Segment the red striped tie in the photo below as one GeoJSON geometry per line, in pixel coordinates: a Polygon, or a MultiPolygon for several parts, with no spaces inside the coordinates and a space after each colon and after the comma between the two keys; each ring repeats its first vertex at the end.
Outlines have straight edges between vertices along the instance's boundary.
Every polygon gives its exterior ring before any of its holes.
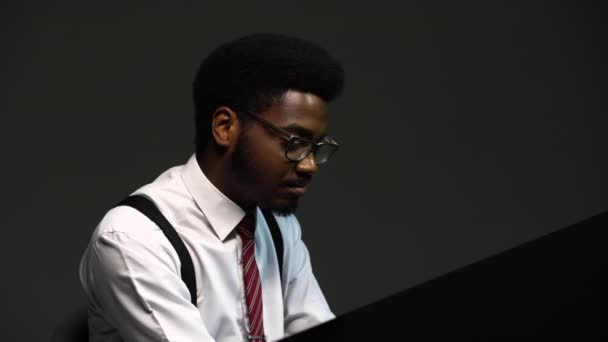
{"type": "Polygon", "coordinates": [[[254,238],[255,230],[255,217],[251,214],[247,214],[237,226],[237,232],[242,240],[242,256],[243,270],[246,293],[246,299],[248,307],[249,321],[249,341],[254,342],[265,341],[263,317],[262,291],[258,268],[255,259],[255,242],[254,238]]]}

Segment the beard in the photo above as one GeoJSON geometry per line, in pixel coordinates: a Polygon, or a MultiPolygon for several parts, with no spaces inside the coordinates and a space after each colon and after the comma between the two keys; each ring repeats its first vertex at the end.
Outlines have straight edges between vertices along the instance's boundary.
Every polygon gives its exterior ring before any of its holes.
{"type": "Polygon", "coordinates": [[[295,213],[296,210],[298,206],[298,200],[299,199],[295,198],[283,205],[276,205],[269,208],[265,207],[261,207],[264,209],[268,209],[278,216],[288,216],[295,213]]]}
{"type": "MultiPolygon", "coordinates": [[[[253,153],[250,153],[248,146],[250,146],[248,143],[250,139],[245,133],[241,133],[234,151],[232,162],[232,168],[240,184],[246,189],[253,189],[263,187],[270,187],[265,181],[267,177],[263,173],[259,166],[258,162],[252,157],[253,153]]],[[[268,190],[260,192],[264,194],[258,197],[253,204],[259,206],[260,208],[269,210],[279,216],[287,216],[293,214],[296,210],[298,206],[298,197],[295,196],[284,199],[274,199],[275,189],[270,194],[268,190]]],[[[251,195],[261,193],[258,191],[252,191],[251,195]]]]}

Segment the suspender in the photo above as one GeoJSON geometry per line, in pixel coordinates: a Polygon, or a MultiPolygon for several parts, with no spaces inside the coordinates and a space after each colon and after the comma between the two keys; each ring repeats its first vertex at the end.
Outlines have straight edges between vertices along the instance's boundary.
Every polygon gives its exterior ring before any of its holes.
{"type": "Polygon", "coordinates": [[[156,224],[161,230],[175,249],[179,257],[181,264],[181,276],[190,293],[192,303],[196,306],[197,304],[196,282],[193,264],[187,248],[173,227],[158,209],[154,203],[146,197],[139,195],[133,195],[120,202],[117,206],[129,206],[141,212],[156,224]]]}
{"type": "Polygon", "coordinates": [[[274,243],[276,255],[278,260],[279,272],[281,281],[282,281],[283,269],[283,256],[284,256],[282,235],[275,217],[270,210],[263,209],[262,212],[264,216],[270,231],[274,243]]]}
{"type": "MultiPolygon", "coordinates": [[[[141,195],[132,195],[121,201],[117,206],[129,206],[139,211],[146,216],[158,226],[167,238],[178,254],[181,264],[181,276],[190,293],[192,305],[197,306],[196,279],[193,265],[191,257],[185,245],[174,228],[150,199],[141,195]]],[[[273,214],[267,210],[261,210],[269,227],[275,247],[279,268],[279,273],[282,280],[283,258],[283,239],[277,222],[273,214]]]]}

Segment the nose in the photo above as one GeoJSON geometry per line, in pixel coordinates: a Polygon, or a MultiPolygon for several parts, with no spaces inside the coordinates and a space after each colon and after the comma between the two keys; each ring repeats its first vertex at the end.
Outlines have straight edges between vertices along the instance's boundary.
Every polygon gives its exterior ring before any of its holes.
{"type": "Polygon", "coordinates": [[[296,164],[296,171],[298,172],[307,174],[312,175],[318,171],[318,167],[314,159],[314,152],[312,152],[307,155],[307,157],[300,161],[296,164]]]}

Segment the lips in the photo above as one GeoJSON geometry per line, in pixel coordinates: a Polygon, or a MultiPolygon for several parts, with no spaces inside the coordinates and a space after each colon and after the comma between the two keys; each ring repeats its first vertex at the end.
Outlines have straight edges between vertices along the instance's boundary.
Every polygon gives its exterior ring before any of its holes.
{"type": "Polygon", "coordinates": [[[292,194],[292,195],[301,196],[306,192],[306,187],[291,187],[283,186],[282,189],[285,192],[292,194]]]}
{"type": "Polygon", "coordinates": [[[307,186],[310,180],[308,179],[299,179],[295,180],[292,180],[284,182],[281,186],[281,190],[297,196],[301,196],[302,195],[306,192],[307,186]]]}
{"type": "Polygon", "coordinates": [[[296,178],[298,179],[288,180],[284,181],[280,186],[287,187],[302,188],[306,188],[310,181],[310,178],[296,178]]]}

